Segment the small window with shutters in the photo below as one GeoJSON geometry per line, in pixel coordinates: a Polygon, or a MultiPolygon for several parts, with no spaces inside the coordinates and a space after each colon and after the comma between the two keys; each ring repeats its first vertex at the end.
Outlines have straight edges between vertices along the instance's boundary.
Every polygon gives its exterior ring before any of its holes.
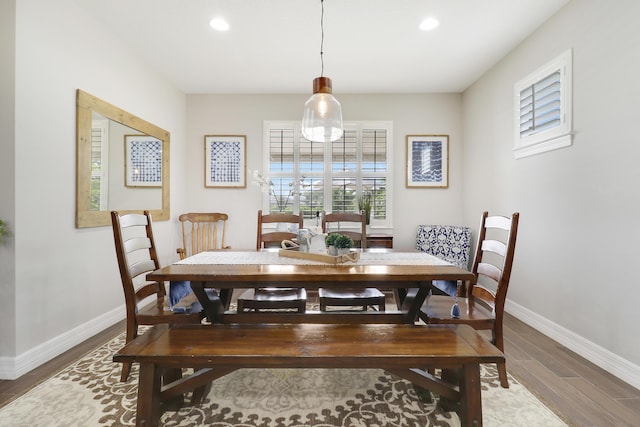
{"type": "Polygon", "coordinates": [[[571,85],[572,63],[571,50],[567,50],[557,58],[520,81],[515,86],[515,133],[514,154],[515,158],[521,158],[572,145],[572,140],[571,85]]]}

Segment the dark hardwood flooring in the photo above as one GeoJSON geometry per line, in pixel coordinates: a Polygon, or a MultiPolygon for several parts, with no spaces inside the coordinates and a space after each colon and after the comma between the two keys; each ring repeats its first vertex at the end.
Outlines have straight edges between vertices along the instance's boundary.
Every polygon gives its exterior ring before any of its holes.
{"type": "MultiPolygon", "coordinates": [[[[505,349],[508,371],[565,421],[568,425],[583,427],[640,426],[640,391],[611,375],[520,321],[507,314],[505,321],[505,349]]],[[[6,404],[54,374],[86,353],[124,331],[124,322],[120,322],[49,362],[13,381],[0,379],[0,407],[6,404]]]]}

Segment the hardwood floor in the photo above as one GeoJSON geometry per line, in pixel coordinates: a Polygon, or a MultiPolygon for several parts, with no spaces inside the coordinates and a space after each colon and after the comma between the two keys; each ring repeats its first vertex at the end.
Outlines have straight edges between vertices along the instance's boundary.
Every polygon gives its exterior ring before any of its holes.
{"type": "MultiPolygon", "coordinates": [[[[640,426],[640,391],[611,375],[511,316],[507,315],[505,322],[505,349],[508,371],[543,401],[569,425],[583,427],[640,426]]],[[[0,407],[9,402],[51,376],[89,351],[114,337],[124,330],[124,322],[120,322],[99,334],[51,361],[14,381],[0,380],[0,407]]]]}
{"type": "Polygon", "coordinates": [[[617,426],[640,426],[640,391],[603,370],[532,328],[511,316],[507,315],[505,321],[505,351],[508,371],[559,415],[566,422],[572,426],[596,426],[600,427],[617,426]]]}

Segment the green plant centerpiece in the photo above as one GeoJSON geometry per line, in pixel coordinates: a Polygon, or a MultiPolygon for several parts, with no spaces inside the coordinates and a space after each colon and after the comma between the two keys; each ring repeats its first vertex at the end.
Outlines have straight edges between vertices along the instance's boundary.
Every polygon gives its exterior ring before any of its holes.
{"type": "Polygon", "coordinates": [[[325,243],[327,248],[332,247],[332,246],[335,247],[335,242],[339,234],[333,233],[328,235],[327,236],[325,239],[325,243]]]}
{"type": "Polygon", "coordinates": [[[335,240],[334,245],[336,247],[338,255],[342,255],[349,252],[352,247],[353,247],[354,243],[351,237],[342,234],[338,234],[335,240]]]}
{"type": "Polygon", "coordinates": [[[353,240],[348,236],[337,233],[331,233],[325,238],[325,242],[328,249],[328,254],[333,256],[340,255],[344,254],[349,252],[350,248],[352,248],[354,244],[353,240]]]}

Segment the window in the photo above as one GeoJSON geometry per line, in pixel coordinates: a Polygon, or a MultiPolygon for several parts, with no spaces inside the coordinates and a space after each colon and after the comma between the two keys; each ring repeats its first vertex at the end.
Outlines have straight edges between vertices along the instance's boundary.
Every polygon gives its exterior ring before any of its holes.
{"type": "Polygon", "coordinates": [[[90,206],[89,210],[96,211],[107,210],[108,180],[108,155],[109,147],[108,120],[104,118],[98,119],[94,118],[92,121],[91,134],[91,148],[90,152],[91,156],[91,177],[90,200],[90,206]]]}
{"type": "Polygon", "coordinates": [[[572,106],[571,83],[572,67],[571,50],[568,50],[545,66],[515,84],[515,133],[514,156],[520,158],[568,146],[572,144],[572,106]]]}
{"type": "Polygon", "coordinates": [[[267,121],[264,126],[265,161],[264,170],[265,179],[272,184],[263,204],[263,209],[272,212],[301,212],[306,220],[313,221],[323,209],[328,212],[358,212],[358,198],[367,197],[371,203],[371,226],[391,229],[392,221],[390,209],[392,181],[391,160],[392,122],[354,122],[344,123],[344,134],[339,140],[328,143],[311,142],[302,136],[299,122],[277,122],[267,121]]]}

